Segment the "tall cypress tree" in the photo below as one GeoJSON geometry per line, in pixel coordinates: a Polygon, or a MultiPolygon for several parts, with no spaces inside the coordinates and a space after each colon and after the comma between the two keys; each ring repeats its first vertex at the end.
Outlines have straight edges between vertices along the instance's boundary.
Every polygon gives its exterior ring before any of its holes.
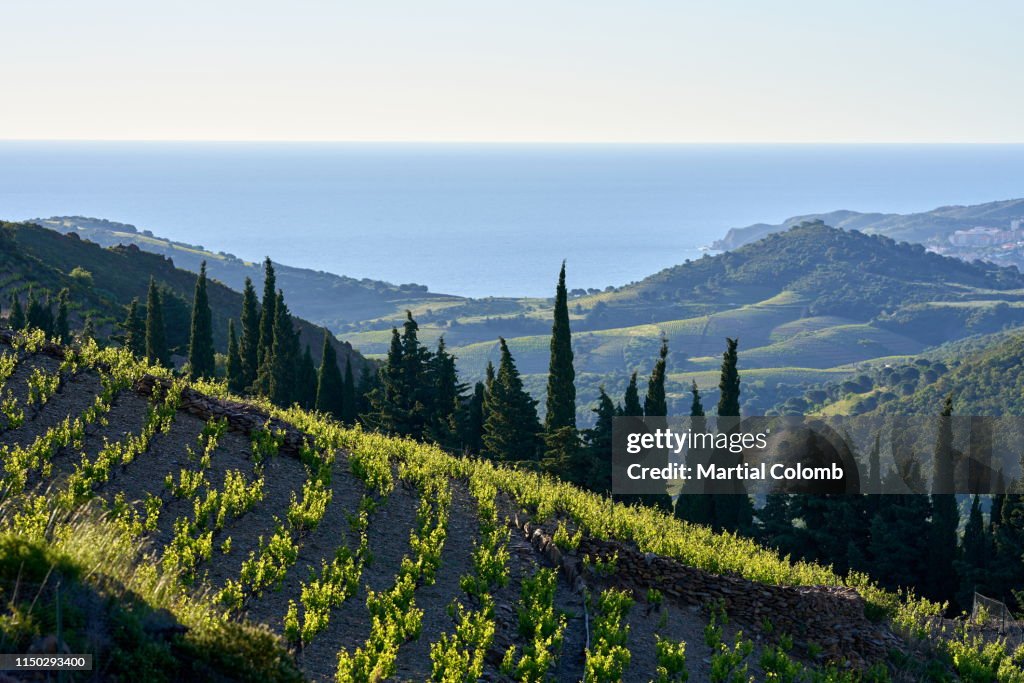
{"type": "Polygon", "coordinates": [[[235,393],[241,393],[245,387],[240,349],[235,330],[234,320],[229,320],[228,329],[228,347],[226,365],[226,372],[227,382],[229,390],[235,393]]]}
{"type": "Polygon", "coordinates": [[[692,395],[690,414],[691,417],[704,417],[705,413],[702,402],[698,386],[695,380],[692,380],[691,389],[691,397],[692,395]]]}
{"type": "Polygon", "coordinates": [[[201,264],[199,276],[196,283],[192,309],[192,315],[190,331],[189,351],[188,355],[190,379],[211,378],[215,375],[215,357],[213,341],[212,316],[207,293],[206,264],[204,260],[201,264]]]}
{"type": "Polygon", "coordinates": [[[278,291],[273,308],[275,316],[273,331],[273,342],[262,372],[266,375],[260,380],[260,384],[266,386],[267,396],[274,404],[285,407],[302,398],[301,393],[297,391],[297,378],[300,361],[298,338],[294,329],[289,311],[284,301],[283,293],[278,291]]]}
{"type": "Polygon", "coordinates": [[[723,361],[721,367],[721,376],[719,385],[720,395],[717,410],[719,416],[739,417],[740,413],[739,399],[740,395],[740,379],[737,367],[738,359],[737,349],[738,339],[727,338],[727,348],[723,355],[723,361]]]}
{"type": "Polygon", "coordinates": [[[941,412],[937,438],[933,457],[932,518],[930,528],[930,545],[928,569],[928,595],[936,601],[952,601],[956,598],[957,584],[955,569],[959,521],[959,511],[954,493],[954,455],[951,419],[952,411],[952,395],[945,399],[941,412]]]}
{"type": "Polygon", "coordinates": [[[342,401],[342,414],[341,419],[343,423],[348,426],[353,426],[356,422],[358,409],[357,400],[357,392],[351,365],[351,357],[347,357],[345,364],[345,369],[343,382],[342,401]]]}
{"type": "Polygon", "coordinates": [[[576,390],[574,384],[575,376],[565,277],[565,263],[563,260],[557,284],[550,349],[549,372],[547,386],[546,411],[544,427],[548,435],[552,435],[560,429],[566,427],[576,428],[576,390]]]}
{"type": "Polygon", "coordinates": [[[407,309],[405,323],[403,323],[401,368],[403,376],[403,383],[407,390],[402,401],[405,414],[408,421],[400,433],[406,434],[416,439],[421,439],[436,408],[436,397],[432,390],[429,369],[432,354],[418,341],[418,324],[407,309]]]}
{"type": "Polygon", "coordinates": [[[343,419],[345,410],[344,399],[344,382],[338,365],[336,351],[331,343],[331,337],[328,331],[324,329],[322,356],[317,379],[316,410],[330,414],[339,420],[343,419]]]}
{"type": "Polygon", "coordinates": [[[25,316],[20,300],[16,294],[12,294],[11,299],[11,304],[8,323],[13,331],[19,331],[24,329],[26,323],[25,316]]]}
{"type": "Polygon", "coordinates": [[[274,343],[274,328],[276,317],[275,307],[277,299],[276,278],[272,262],[267,256],[264,262],[264,286],[262,304],[260,311],[259,326],[260,330],[257,348],[257,375],[263,370],[263,365],[268,362],[268,358],[274,343]]]}
{"type": "Polygon", "coordinates": [[[663,337],[661,343],[659,355],[649,380],[647,392],[644,402],[644,415],[648,417],[665,417],[668,413],[665,384],[666,380],[666,364],[668,352],[668,346],[667,339],[663,337]]]}
{"type": "Polygon", "coordinates": [[[486,417],[483,440],[486,455],[494,460],[510,462],[524,462],[536,460],[540,428],[536,411],[536,402],[524,390],[521,377],[504,338],[499,338],[501,355],[498,371],[487,399],[486,417]]]}
{"type": "MultiPolygon", "coordinates": [[[[753,506],[744,486],[740,482],[732,493],[713,494],[713,498],[709,501],[713,508],[714,528],[743,533],[752,532],[753,516],[753,506]]],[[[727,348],[723,355],[719,387],[720,391],[717,413],[719,417],[740,417],[740,380],[738,369],[738,339],[726,338],[727,348]]],[[[724,426],[720,424],[719,430],[724,426]]]]}
{"type": "Polygon", "coordinates": [[[259,370],[260,318],[260,310],[252,280],[247,277],[244,285],[242,308],[240,317],[241,333],[239,348],[241,363],[241,372],[243,387],[248,388],[255,382],[259,370]]]}
{"type": "Polygon", "coordinates": [[[643,417],[644,413],[643,407],[639,399],[637,377],[637,372],[633,372],[623,398],[623,404],[621,413],[623,416],[636,417],[643,417]]]}
{"type": "Polygon", "coordinates": [[[359,423],[368,426],[376,426],[373,410],[372,398],[381,391],[382,383],[379,371],[368,363],[364,363],[360,371],[360,375],[356,390],[357,419],[359,423]]]}
{"type": "Polygon", "coordinates": [[[28,301],[25,313],[26,323],[29,328],[42,330],[48,337],[52,332],[52,314],[48,305],[44,305],[40,298],[38,298],[33,288],[29,288],[28,301]]]}
{"type": "Polygon", "coordinates": [[[170,355],[167,344],[163,314],[161,296],[154,279],[151,276],[147,296],[146,341],[146,357],[151,364],[170,367],[170,355]]]}
{"type": "Polygon", "coordinates": [[[120,325],[123,331],[123,345],[133,356],[140,357],[144,356],[146,347],[145,341],[146,329],[145,321],[141,313],[138,298],[133,298],[128,307],[126,318],[120,325]]]}
{"type": "MultiPolygon", "coordinates": [[[[60,291],[58,298],[58,305],[54,333],[61,343],[68,343],[71,339],[68,316],[69,290],[65,288],[60,291]]],[[[143,354],[144,352],[144,329],[143,331],[143,354]]]]}

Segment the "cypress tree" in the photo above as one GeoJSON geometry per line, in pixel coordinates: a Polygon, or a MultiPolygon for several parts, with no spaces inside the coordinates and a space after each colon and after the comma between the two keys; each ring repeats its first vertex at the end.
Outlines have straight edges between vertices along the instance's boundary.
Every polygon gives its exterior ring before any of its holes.
{"type": "Polygon", "coordinates": [[[11,296],[11,305],[8,323],[13,331],[19,331],[25,328],[26,321],[24,311],[18,297],[15,294],[11,296]]]}
{"type": "Polygon", "coordinates": [[[339,420],[343,419],[345,407],[344,402],[344,382],[338,365],[336,351],[331,343],[330,333],[325,329],[323,339],[323,346],[321,363],[317,378],[316,410],[330,414],[339,420]]]}
{"type": "Polygon", "coordinates": [[[524,391],[521,377],[504,338],[499,338],[501,355],[498,371],[487,399],[486,417],[483,440],[486,453],[491,459],[508,462],[523,462],[536,460],[540,427],[536,412],[536,402],[524,391]]]}
{"type": "Polygon", "coordinates": [[[624,416],[643,417],[644,413],[643,407],[640,402],[638,393],[637,372],[633,372],[623,398],[623,405],[621,413],[624,416]]]}
{"type": "Polygon", "coordinates": [[[192,309],[188,358],[189,362],[189,379],[212,378],[215,374],[215,357],[213,341],[212,318],[207,291],[206,264],[204,260],[201,264],[200,272],[196,283],[192,309]]]}
{"type": "MultiPolygon", "coordinates": [[[[1006,493],[1000,512],[1000,522],[994,533],[995,554],[992,567],[991,578],[998,590],[1001,599],[1012,600],[1015,596],[1014,590],[1020,588],[1020,578],[1024,573],[1024,494],[1016,493],[1006,493]]],[[[1016,596],[1018,606],[1022,603],[1021,596],[1016,596]]]]}
{"type": "Polygon", "coordinates": [[[417,439],[423,438],[425,430],[436,408],[436,397],[432,391],[429,373],[431,354],[418,340],[418,325],[408,309],[406,315],[407,319],[403,324],[401,369],[403,376],[403,383],[408,392],[402,397],[402,405],[407,421],[401,432],[417,439]]]}
{"type": "Polygon", "coordinates": [[[494,381],[495,381],[496,372],[492,362],[489,359],[485,371],[485,380],[484,385],[486,394],[490,394],[492,390],[494,381]]]}
{"type": "Polygon", "coordinates": [[[301,407],[308,410],[314,408],[316,402],[318,385],[318,371],[311,354],[310,346],[306,344],[296,373],[294,390],[295,394],[293,399],[301,407]]]}
{"type": "MultiPolygon", "coordinates": [[[[722,529],[734,532],[747,533],[752,530],[753,518],[753,505],[742,483],[730,483],[734,489],[733,493],[715,494],[709,502],[713,510],[714,525],[716,529],[722,529]]],[[[720,391],[717,413],[719,417],[740,417],[740,380],[738,369],[737,339],[726,338],[727,348],[723,355],[719,387],[720,391]]],[[[720,422],[719,429],[724,428],[720,422]]]]}
{"type": "Polygon", "coordinates": [[[951,601],[955,599],[957,588],[955,569],[959,521],[959,511],[953,489],[954,450],[951,420],[952,410],[952,396],[945,399],[941,413],[933,459],[934,465],[931,501],[932,505],[932,518],[930,528],[930,547],[928,567],[928,584],[929,596],[936,601],[951,601]]]}
{"type": "Polygon", "coordinates": [[[267,356],[263,372],[265,376],[261,381],[262,385],[266,386],[267,396],[275,405],[285,407],[302,398],[296,388],[297,372],[300,362],[298,347],[298,339],[293,327],[290,314],[284,300],[283,293],[278,291],[273,307],[275,318],[273,330],[273,343],[267,356]]]}
{"type": "Polygon", "coordinates": [[[145,342],[146,326],[140,310],[138,298],[133,298],[129,305],[126,317],[120,326],[124,331],[122,339],[124,348],[128,350],[133,356],[140,357],[145,355],[145,342]]]}
{"type": "Polygon", "coordinates": [[[576,390],[574,384],[575,376],[565,278],[565,262],[563,261],[557,284],[550,349],[549,372],[547,386],[546,411],[544,427],[547,434],[551,436],[563,427],[576,428],[576,390]]]}
{"type": "Polygon", "coordinates": [[[251,279],[246,277],[243,292],[243,299],[240,319],[241,333],[239,348],[241,363],[241,374],[243,386],[247,388],[253,385],[256,379],[259,368],[260,310],[255,291],[251,279]]]}
{"type": "MultiPolygon", "coordinates": [[[[58,298],[58,305],[54,333],[61,343],[68,343],[71,339],[68,316],[68,308],[69,290],[65,288],[60,291],[58,298]]],[[[144,330],[143,332],[143,353],[144,351],[144,330]]]]}
{"type": "Polygon", "coordinates": [[[342,423],[350,427],[356,423],[357,415],[357,394],[351,364],[351,357],[346,358],[342,395],[342,423]]]}
{"type": "Polygon", "coordinates": [[[602,385],[599,389],[598,406],[592,410],[596,415],[595,426],[585,432],[586,440],[586,469],[582,482],[589,488],[600,493],[611,492],[613,420],[616,415],[616,408],[602,385]]]}
{"type": "Polygon", "coordinates": [[[692,395],[690,414],[691,417],[704,417],[705,413],[702,402],[698,386],[695,380],[692,380],[691,387],[691,397],[692,395]]]}
{"type": "Polygon", "coordinates": [[[161,298],[160,294],[154,279],[150,277],[147,299],[146,336],[146,357],[151,364],[170,367],[170,354],[167,346],[161,298]]]}
{"type": "Polygon", "coordinates": [[[275,307],[277,299],[276,278],[272,262],[268,256],[264,262],[264,287],[259,326],[260,330],[257,348],[257,374],[264,372],[263,367],[267,362],[274,343],[274,328],[276,317],[275,307]]]}
{"type": "Polygon", "coordinates": [[[648,417],[665,417],[668,413],[665,385],[666,377],[666,362],[668,351],[667,340],[663,336],[659,355],[649,380],[647,392],[644,402],[644,415],[648,417]]]}
{"type": "Polygon", "coordinates": [[[235,393],[241,393],[245,387],[241,355],[238,341],[236,336],[234,320],[229,320],[228,327],[228,346],[226,366],[226,373],[228,389],[235,393]]]}
{"type": "Polygon", "coordinates": [[[49,334],[46,324],[42,303],[37,297],[33,288],[29,288],[27,304],[25,314],[27,327],[31,329],[40,329],[49,334]]]}
{"type": "Polygon", "coordinates": [[[740,395],[740,380],[737,367],[738,357],[737,353],[738,339],[727,338],[727,349],[723,354],[723,361],[721,367],[721,377],[719,385],[720,395],[717,410],[718,416],[740,417],[739,399],[740,395]]]}

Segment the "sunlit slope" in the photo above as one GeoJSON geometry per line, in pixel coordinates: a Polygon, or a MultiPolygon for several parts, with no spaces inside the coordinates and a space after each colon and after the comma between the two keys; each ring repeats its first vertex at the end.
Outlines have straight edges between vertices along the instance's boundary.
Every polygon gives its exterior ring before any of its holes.
{"type": "MultiPolygon", "coordinates": [[[[704,640],[703,629],[716,592],[743,632],[759,637],[758,652],[785,630],[796,637],[789,659],[836,658],[889,668],[886,642],[898,647],[904,630],[936,609],[916,600],[906,603],[871,586],[863,576],[844,580],[819,565],[789,562],[755,543],[691,526],[649,508],[630,508],[545,477],[446,454],[433,447],[353,430],[302,411],[283,411],[230,398],[220,384],[189,384],[136,362],[119,351],[69,350],[23,337],[0,347],[0,389],[6,397],[0,442],[8,507],[0,517],[25,544],[65,537],[49,523],[87,505],[106,510],[116,532],[145,545],[152,579],[209,595],[204,608],[264,623],[274,635],[264,654],[289,645],[302,672],[316,680],[530,679],[538,671],[564,681],[591,672],[587,680],[652,680],[658,667],[674,662],[656,642],[685,643],[691,680],[705,680],[726,652],[704,640]],[[624,562],[657,563],[658,572],[620,571],[608,553],[614,550],[624,562]],[[797,633],[795,617],[805,611],[815,631],[797,633]],[[665,583],[675,574],[692,577],[677,583],[665,583]]],[[[219,641],[225,659],[238,656],[253,640],[239,636],[238,643],[219,641]]],[[[190,633],[170,630],[164,635],[171,647],[190,633]]],[[[768,674],[754,655],[749,662],[757,676],[768,674]]]]}

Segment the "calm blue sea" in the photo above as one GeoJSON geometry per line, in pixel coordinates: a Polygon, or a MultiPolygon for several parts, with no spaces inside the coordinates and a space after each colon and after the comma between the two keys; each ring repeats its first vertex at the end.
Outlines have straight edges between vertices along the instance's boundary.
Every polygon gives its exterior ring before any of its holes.
{"type": "Polygon", "coordinates": [[[561,259],[568,259],[570,288],[625,284],[690,257],[729,228],[757,222],[778,222],[792,215],[841,209],[905,212],[1024,196],[1024,146],[834,145],[689,145],[665,146],[201,143],[0,142],[0,218],[13,219],[78,214],[127,222],[157,234],[256,260],[268,254],[280,262],[360,277],[427,284],[432,290],[465,295],[550,295],[561,259]]]}

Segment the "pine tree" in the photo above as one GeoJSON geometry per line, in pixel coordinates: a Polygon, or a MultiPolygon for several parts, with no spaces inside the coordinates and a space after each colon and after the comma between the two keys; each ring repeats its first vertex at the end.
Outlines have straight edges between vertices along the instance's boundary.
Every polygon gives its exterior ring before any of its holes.
{"type": "Polygon", "coordinates": [[[380,374],[381,388],[370,397],[373,406],[372,423],[381,431],[421,439],[434,403],[434,397],[427,372],[430,354],[418,341],[418,326],[409,311],[401,335],[394,328],[386,362],[380,374]]]}
{"type": "MultiPolygon", "coordinates": [[[[71,339],[68,316],[69,290],[65,287],[58,295],[58,305],[57,314],[54,327],[54,334],[61,343],[68,343],[71,339]]],[[[143,332],[143,353],[144,351],[144,330],[143,332]]]]}
{"type": "Polygon", "coordinates": [[[550,349],[549,372],[547,386],[546,411],[544,427],[548,437],[552,437],[561,429],[565,427],[576,428],[576,390],[574,384],[575,376],[565,278],[565,262],[563,261],[557,284],[550,349]]]}
{"type": "Polygon", "coordinates": [[[133,298],[129,305],[126,318],[120,325],[123,331],[122,339],[124,348],[128,350],[133,356],[140,357],[145,356],[145,338],[146,330],[145,321],[141,313],[138,298],[133,298]]]}
{"type": "Polygon", "coordinates": [[[357,390],[357,414],[360,424],[370,427],[375,426],[372,399],[382,388],[380,373],[368,363],[364,363],[361,369],[357,390]]]}
{"type": "Polygon", "coordinates": [[[243,292],[243,299],[240,319],[241,329],[241,337],[239,343],[239,348],[241,363],[241,379],[243,387],[248,388],[255,382],[259,368],[260,318],[260,311],[255,291],[251,279],[246,277],[243,292]]]}
{"type": "Polygon", "coordinates": [[[665,417],[668,413],[665,385],[666,377],[666,363],[668,352],[667,338],[662,337],[660,352],[649,380],[647,392],[644,402],[644,415],[648,417],[665,417]]]}
{"type": "Polygon", "coordinates": [[[236,335],[235,329],[234,320],[229,320],[228,329],[228,347],[226,365],[226,373],[228,388],[231,392],[240,393],[244,390],[245,386],[242,363],[239,345],[236,335]]]}
{"type": "Polygon", "coordinates": [[[643,417],[644,411],[639,399],[637,380],[637,372],[633,372],[623,398],[623,404],[621,412],[621,416],[643,417]]]}
{"type": "Polygon", "coordinates": [[[442,447],[453,451],[457,450],[460,444],[456,414],[462,403],[465,386],[458,381],[455,357],[446,350],[444,336],[439,339],[437,350],[429,361],[428,372],[432,397],[429,402],[432,406],[425,432],[428,439],[442,447]]]}
{"type": "Polygon", "coordinates": [[[259,338],[257,348],[257,374],[263,373],[267,374],[270,370],[264,370],[264,366],[267,362],[274,343],[274,328],[276,317],[275,307],[277,299],[276,278],[272,262],[267,256],[264,263],[264,286],[262,303],[260,311],[259,328],[259,338]]]}
{"type": "Polygon", "coordinates": [[[524,391],[521,377],[504,338],[500,338],[501,361],[487,401],[486,418],[483,438],[486,455],[494,460],[509,462],[527,462],[536,460],[540,427],[536,412],[536,402],[524,391]]]}
{"type": "Polygon", "coordinates": [[[583,464],[586,468],[581,477],[585,486],[600,493],[610,492],[612,475],[612,451],[613,421],[616,414],[616,408],[602,385],[599,389],[598,406],[592,410],[596,415],[594,427],[585,431],[586,446],[585,450],[586,460],[583,464]]]}
{"type": "Polygon", "coordinates": [[[215,356],[213,340],[212,317],[207,291],[206,264],[204,260],[201,264],[200,272],[196,283],[192,309],[188,358],[189,362],[189,379],[211,378],[215,376],[215,356]]]}
{"type": "Polygon", "coordinates": [[[13,331],[19,331],[25,328],[26,322],[24,311],[20,301],[16,294],[11,296],[11,305],[8,323],[13,331]]]}
{"type": "Polygon", "coordinates": [[[324,331],[321,363],[317,378],[316,410],[330,414],[339,420],[343,419],[345,409],[344,400],[344,382],[338,365],[336,351],[331,343],[331,334],[326,330],[324,331]]]}
{"type": "Polygon", "coordinates": [[[341,420],[345,425],[350,426],[355,425],[357,418],[357,393],[351,365],[351,357],[346,358],[342,395],[342,411],[341,420]]]}
{"type": "Polygon", "coordinates": [[[170,367],[170,354],[167,346],[161,296],[154,279],[150,278],[147,298],[146,335],[146,348],[145,353],[148,360],[151,364],[170,367]]]}
{"type": "Polygon", "coordinates": [[[932,493],[931,497],[932,509],[927,594],[935,601],[951,601],[955,599],[957,588],[955,565],[957,558],[957,543],[960,518],[953,486],[954,455],[951,419],[952,411],[952,397],[948,395],[942,408],[933,459],[934,465],[932,493]]]}

